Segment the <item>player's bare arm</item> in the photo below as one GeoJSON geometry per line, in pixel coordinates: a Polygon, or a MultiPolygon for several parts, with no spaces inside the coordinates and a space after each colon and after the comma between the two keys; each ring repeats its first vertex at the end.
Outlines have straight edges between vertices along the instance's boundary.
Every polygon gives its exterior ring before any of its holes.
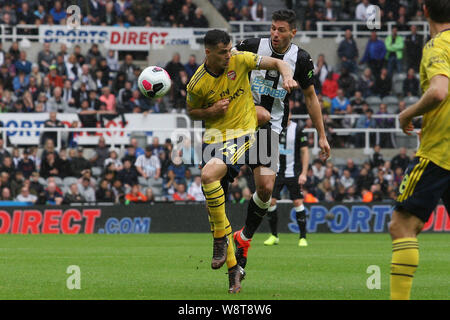
{"type": "Polygon", "coordinates": [[[269,111],[263,107],[258,105],[255,106],[256,110],[258,123],[258,126],[261,126],[265,124],[270,121],[271,117],[271,115],[269,111]]]}
{"type": "Polygon", "coordinates": [[[294,89],[298,88],[298,84],[293,78],[292,70],[288,64],[282,60],[265,56],[261,56],[260,69],[267,70],[278,70],[283,78],[283,88],[290,93],[294,89]]]}
{"type": "Polygon", "coordinates": [[[330,147],[326,137],[320,104],[314,89],[313,84],[306,89],[302,90],[305,97],[305,102],[311,119],[318,133],[319,137],[319,146],[321,150],[320,155],[321,160],[324,161],[328,159],[330,155],[330,147]]]}
{"type": "Polygon", "coordinates": [[[224,115],[228,109],[229,103],[229,99],[223,99],[216,102],[212,105],[210,107],[202,108],[194,108],[187,104],[187,111],[189,116],[194,120],[204,120],[216,118],[220,117],[224,115]]]}
{"type": "Polygon", "coordinates": [[[302,167],[302,171],[300,175],[299,176],[298,182],[300,185],[304,185],[306,183],[307,179],[307,173],[309,165],[309,151],[307,146],[300,148],[301,155],[302,167]]]}
{"type": "Polygon", "coordinates": [[[399,115],[399,120],[400,126],[404,133],[411,135],[411,133],[414,129],[412,122],[413,118],[424,114],[438,107],[445,100],[448,95],[449,80],[446,76],[442,75],[437,75],[432,78],[430,82],[430,86],[428,89],[418,102],[403,111],[399,115]]]}

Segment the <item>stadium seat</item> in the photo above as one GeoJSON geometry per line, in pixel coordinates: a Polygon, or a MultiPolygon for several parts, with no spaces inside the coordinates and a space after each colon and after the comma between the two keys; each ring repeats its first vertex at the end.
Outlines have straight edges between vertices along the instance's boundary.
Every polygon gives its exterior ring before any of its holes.
{"type": "Polygon", "coordinates": [[[47,180],[42,177],[39,177],[38,182],[45,187],[47,186],[47,180]]]}
{"type": "Polygon", "coordinates": [[[201,170],[197,167],[199,166],[193,166],[189,167],[189,168],[191,172],[192,176],[200,176],[201,174],[201,170]]]}
{"type": "Polygon", "coordinates": [[[404,99],[404,100],[407,106],[411,105],[415,103],[419,100],[419,98],[415,96],[409,96],[404,99]]]}
{"type": "Polygon", "coordinates": [[[60,187],[64,185],[63,180],[59,177],[55,176],[54,179],[55,183],[59,186],[60,186],[60,187]]]}
{"type": "Polygon", "coordinates": [[[78,179],[74,177],[65,177],[63,180],[64,186],[69,187],[70,187],[71,184],[76,183],[77,183],[78,179]]]}
{"type": "Polygon", "coordinates": [[[147,187],[148,185],[147,179],[143,178],[145,177],[139,176],[138,179],[138,183],[142,186],[143,186],[147,187]]]}
{"type": "Polygon", "coordinates": [[[102,168],[100,167],[92,167],[92,175],[96,177],[97,177],[101,176],[102,172],[102,168]]]}
{"type": "Polygon", "coordinates": [[[395,96],[386,96],[382,99],[382,103],[389,105],[398,105],[399,101],[397,97],[395,96]]]}
{"type": "Polygon", "coordinates": [[[388,105],[387,108],[387,112],[390,114],[396,114],[398,110],[398,105],[390,104],[392,105],[388,105]]]}
{"type": "Polygon", "coordinates": [[[376,96],[370,96],[366,98],[366,102],[370,105],[378,105],[382,103],[382,99],[381,101],[380,97],[376,96]]]}
{"type": "Polygon", "coordinates": [[[163,184],[163,180],[161,178],[157,180],[153,179],[154,178],[149,178],[147,181],[147,185],[152,188],[157,187],[162,189],[163,184]]]}

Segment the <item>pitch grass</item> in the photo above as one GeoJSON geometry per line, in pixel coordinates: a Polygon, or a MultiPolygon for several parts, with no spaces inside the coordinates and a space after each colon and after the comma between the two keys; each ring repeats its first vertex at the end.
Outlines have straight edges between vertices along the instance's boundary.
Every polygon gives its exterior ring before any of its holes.
{"type": "MultiPolygon", "coordinates": [[[[210,259],[212,252],[212,242],[210,234],[200,234],[99,235],[0,235],[0,299],[124,299],[181,300],[212,299],[229,300],[266,299],[270,300],[281,299],[389,299],[389,274],[391,254],[391,242],[388,234],[312,234],[308,236],[309,246],[303,249],[297,246],[298,236],[294,234],[280,234],[280,245],[266,248],[262,243],[268,235],[256,234],[249,253],[246,279],[241,293],[237,295],[227,295],[228,280],[225,267],[219,270],[211,270],[210,259]],[[67,290],[66,281],[69,276],[66,272],[69,265],[78,265],[81,270],[81,290],[67,290]],[[366,286],[367,278],[371,275],[365,272],[370,265],[379,265],[381,272],[381,290],[369,290],[366,286]]],[[[424,234],[419,237],[420,249],[420,266],[415,274],[412,299],[450,299],[450,247],[448,234],[424,234]]]]}

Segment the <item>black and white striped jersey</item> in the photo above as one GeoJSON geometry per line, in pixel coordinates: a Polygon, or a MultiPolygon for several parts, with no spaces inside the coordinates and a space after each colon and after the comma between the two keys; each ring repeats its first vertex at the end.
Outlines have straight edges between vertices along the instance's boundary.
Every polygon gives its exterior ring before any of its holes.
{"type": "Polygon", "coordinates": [[[277,175],[283,177],[287,178],[294,177],[298,177],[302,170],[301,147],[307,147],[308,145],[307,137],[300,125],[293,121],[292,120],[285,130],[283,130],[279,137],[280,141],[279,148],[279,159],[278,170],[277,175]]]}
{"type": "MultiPolygon", "coordinates": [[[[253,70],[250,74],[250,83],[254,101],[256,105],[261,105],[271,113],[271,125],[273,130],[278,133],[281,133],[282,129],[286,127],[288,121],[289,109],[288,101],[289,95],[286,90],[281,87],[283,82],[278,71],[274,70],[253,70]]],[[[293,73],[293,78],[299,83],[301,88],[305,89],[313,85],[314,65],[309,53],[292,43],[288,49],[284,54],[277,53],[272,47],[270,38],[252,38],[241,41],[235,48],[240,51],[249,51],[262,56],[269,56],[283,60],[291,66],[293,73]]]]}

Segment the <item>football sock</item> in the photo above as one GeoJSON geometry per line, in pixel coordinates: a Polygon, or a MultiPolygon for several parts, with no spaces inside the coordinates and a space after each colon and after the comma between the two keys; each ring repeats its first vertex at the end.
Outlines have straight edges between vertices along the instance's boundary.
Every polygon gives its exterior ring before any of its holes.
{"type": "Polygon", "coordinates": [[[267,202],[263,202],[258,196],[256,192],[255,192],[249,202],[246,221],[242,233],[247,239],[251,239],[262,221],[265,214],[266,214],[271,202],[271,198],[267,202]]]}
{"type": "Polygon", "coordinates": [[[402,238],[392,241],[393,249],[391,265],[390,284],[390,296],[392,300],[409,300],[413,280],[413,276],[418,266],[419,258],[419,250],[417,238],[402,238]]]}
{"type": "Polygon", "coordinates": [[[277,224],[278,220],[277,213],[277,207],[276,205],[274,206],[269,207],[267,215],[268,216],[269,224],[272,235],[275,235],[273,236],[278,237],[277,232],[277,224]]]}
{"type": "Polygon", "coordinates": [[[299,227],[300,233],[300,238],[306,238],[306,215],[305,210],[303,205],[299,205],[301,206],[295,207],[296,215],[296,219],[299,227]]]}
{"type": "Polygon", "coordinates": [[[220,238],[226,236],[226,225],[225,200],[225,196],[224,191],[219,180],[209,184],[202,184],[210,216],[214,226],[214,231],[213,233],[215,238],[220,238]]]}

